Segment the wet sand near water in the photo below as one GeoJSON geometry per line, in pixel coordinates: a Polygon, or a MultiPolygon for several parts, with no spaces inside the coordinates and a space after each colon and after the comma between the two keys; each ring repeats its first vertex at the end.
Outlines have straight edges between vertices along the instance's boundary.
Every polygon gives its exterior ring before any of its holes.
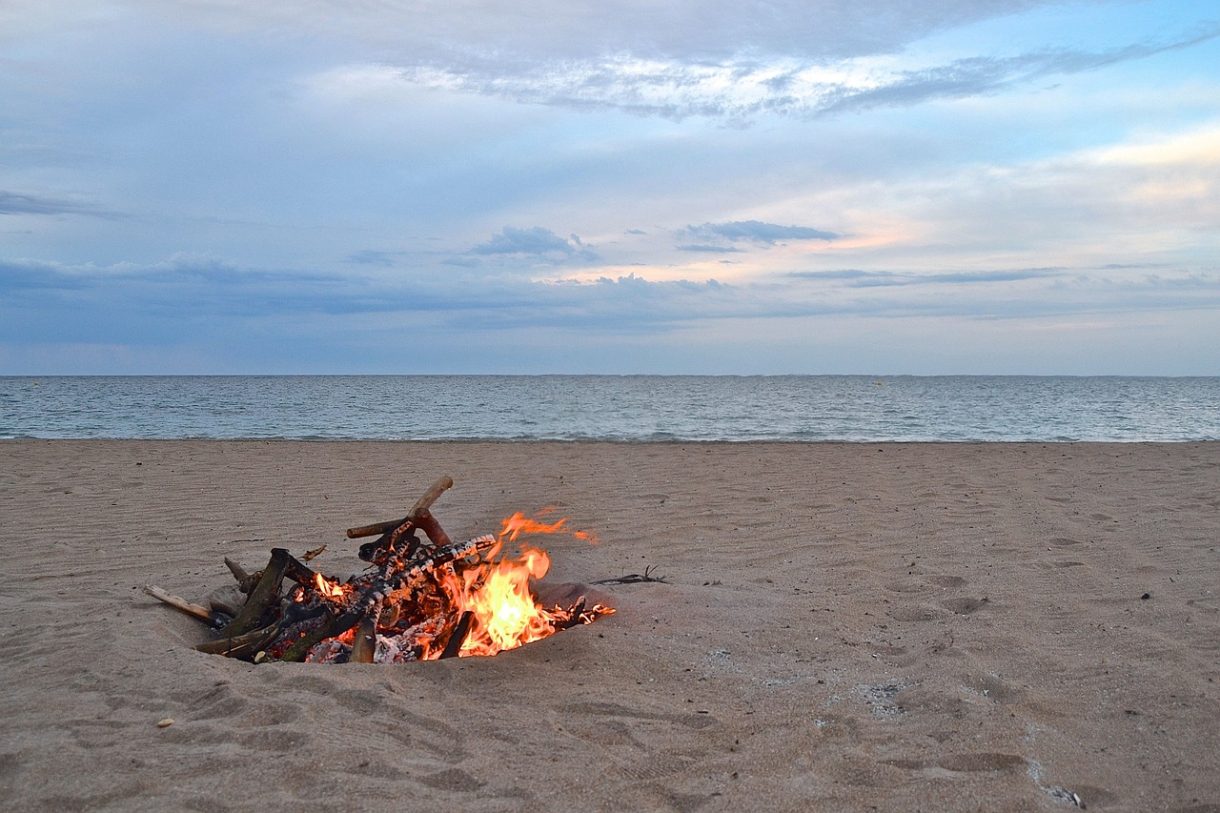
{"type": "Polygon", "coordinates": [[[312,810],[1012,810],[1220,811],[1220,444],[647,444],[129,441],[7,441],[0,444],[0,614],[6,643],[0,673],[0,809],[244,811],[306,805],[312,810]],[[617,616],[496,657],[398,666],[249,664],[194,652],[205,628],[141,593],[148,582],[195,601],[229,580],[224,555],[257,569],[276,545],[299,553],[327,542],[318,568],[341,576],[363,567],[343,528],[399,515],[440,473],[458,481],[433,509],[454,539],[496,530],[503,516],[550,506],[601,537],[597,546],[557,536],[541,540],[556,562],[550,580],[586,582],[654,569],[668,582],[604,587],[620,607],[617,616]]]}

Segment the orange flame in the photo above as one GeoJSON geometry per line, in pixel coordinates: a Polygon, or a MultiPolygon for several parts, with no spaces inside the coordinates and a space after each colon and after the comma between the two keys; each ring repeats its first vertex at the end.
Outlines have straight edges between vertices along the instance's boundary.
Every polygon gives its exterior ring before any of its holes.
{"type": "Polygon", "coordinates": [[[548,636],[556,632],[555,615],[539,604],[531,588],[531,581],[541,579],[549,570],[551,561],[546,551],[524,545],[519,556],[497,558],[505,541],[514,542],[523,534],[550,534],[567,532],[580,539],[592,539],[592,535],[582,531],[567,531],[567,518],[548,523],[527,517],[520,511],[503,520],[496,548],[487,553],[489,560],[479,566],[443,576],[442,583],[458,612],[473,612],[472,624],[460,652],[461,656],[489,656],[548,636]]]}
{"type": "Polygon", "coordinates": [[[315,573],[315,583],[319,593],[325,598],[335,600],[342,600],[351,588],[347,585],[331,581],[327,579],[319,573],[315,573]]]}
{"type": "MultiPolygon", "coordinates": [[[[567,518],[562,518],[552,523],[545,523],[527,517],[519,511],[503,520],[501,530],[498,536],[498,541],[516,541],[519,535],[523,533],[542,534],[550,534],[564,532],[569,533],[575,538],[592,543],[596,543],[596,536],[590,532],[581,530],[567,530],[567,518]]],[[[549,508],[541,510],[540,514],[549,513],[555,509],[549,508]]]]}

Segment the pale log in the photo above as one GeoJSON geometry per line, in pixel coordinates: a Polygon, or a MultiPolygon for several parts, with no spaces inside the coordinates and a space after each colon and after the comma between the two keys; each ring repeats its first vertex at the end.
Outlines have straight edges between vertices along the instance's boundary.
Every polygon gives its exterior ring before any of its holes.
{"type": "Polygon", "coordinates": [[[207,623],[211,624],[211,611],[204,607],[187,601],[177,596],[170,594],[158,587],[151,585],[146,585],[143,590],[149,595],[170,606],[207,623]]]}

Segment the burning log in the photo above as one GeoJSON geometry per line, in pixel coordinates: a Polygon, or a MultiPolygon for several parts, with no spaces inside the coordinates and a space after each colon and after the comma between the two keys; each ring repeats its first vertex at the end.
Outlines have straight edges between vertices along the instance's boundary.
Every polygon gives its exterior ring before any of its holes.
{"type": "Polygon", "coordinates": [[[446,659],[458,656],[467,637],[474,617],[473,611],[467,610],[462,613],[441,654],[438,659],[446,659]]]}
{"type": "Polygon", "coordinates": [[[219,638],[197,646],[200,651],[261,662],[269,660],[321,662],[381,663],[493,654],[615,612],[604,603],[591,603],[583,590],[541,602],[533,584],[549,569],[549,557],[541,550],[523,547],[520,559],[505,558],[503,548],[521,533],[569,533],[578,538],[590,538],[581,531],[566,531],[564,520],[544,524],[518,513],[505,520],[499,536],[482,535],[461,543],[452,542],[429,509],[453,481],[445,476],[436,481],[402,520],[349,529],[349,538],[381,534],[376,541],[360,546],[360,557],[373,564],[362,574],[340,582],[327,578],[281,548],[273,549],[267,567],[253,575],[228,558],[225,562],[238,584],[212,593],[213,611],[159,591],[152,594],[168,604],[221,628],[219,638]]]}

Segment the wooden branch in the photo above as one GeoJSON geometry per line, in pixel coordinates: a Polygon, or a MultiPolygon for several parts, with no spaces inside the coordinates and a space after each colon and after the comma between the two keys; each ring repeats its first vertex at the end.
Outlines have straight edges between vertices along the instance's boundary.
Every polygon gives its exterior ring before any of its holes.
{"type": "Polygon", "coordinates": [[[299,584],[311,589],[316,589],[316,579],[317,573],[312,569],[290,554],[287,554],[284,573],[285,577],[299,584]]]}
{"type": "Polygon", "coordinates": [[[430,507],[443,493],[454,485],[453,479],[448,476],[442,476],[435,481],[430,487],[415,503],[409,511],[407,516],[412,518],[418,516],[420,512],[427,511],[430,507]]]}
{"type": "Polygon", "coordinates": [[[158,587],[151,585],[144,586],[144,592],[164,603],[184,613],[210,624],[212,615],[210,610],[200,605],[194,604],[171,594],[158,587]]]}
{"type": "Polygon", "coordinates": [[[224,557],[224,562],[233,575],[237,582],[240,584],[244,583],[250,579],[250,574],[240,565],[228,557],[224,557]]]}
{"type": "Polygon", "coordinates": [[[417,527],[424,532],[435,547],[440,548],[448,546],[452,541],[429,510],[425,509],[415,514],[414,521],[417,527]]]}
{"type": "Polygon", "coordinates": [[[268,564],[255,587],[251,590],[245,604],[226,629],[226,633],[231,637],[239,636],[256,628],[268,608],[279,595],[280,586],[284,577],[290,555],[286,549],[274,548],[268,564]]]}
{"type": "Polygon", "coordinates": [[[227,557],[225,557],[224,561],[238,583],[239,588],[243,593],[248,594],[253,590],[261,576],[261,571],[250,574],[239,564],[227,557]]]}
{"type": "Polygon", "coordinates": [[[458,656],[471,627],[474,615],[472,611],[468,610],[462,613],[439,658],[446,659],[458,656]]]}
{"type": "Polygon", "coordinates": [[[445,491],[453,486],[454,482],[451,477],[443,476],[436,481],[415,503],[406,516],[402,519],[381,522],[355,528],[349,528],[346,532],[347,537],[353,539],[387,533],[407,522],[412,521],[420,514],[427,511],[430,507],[445,491]]]}
{"type": "Polygon", "coordinates": [[[654,566],[650,565],[645,567],[644,574],[635,573],[629,574],[623,576],[598,580],[588,583],[594,585],[624,584],[645,583],[667,583],[667,577],[663,576],[653,576],[654,566]]]}
{"type": "Polygon", "coordinates": [[[195,649],[199,651],[211,654],[219,654],[231,657],[244,658],[251,657],[271,643],[279,633],[281,629],[281,624],[278,620],[267,626],[257,629],[238,636],[229,636],[197,645],[195,649]]]}

